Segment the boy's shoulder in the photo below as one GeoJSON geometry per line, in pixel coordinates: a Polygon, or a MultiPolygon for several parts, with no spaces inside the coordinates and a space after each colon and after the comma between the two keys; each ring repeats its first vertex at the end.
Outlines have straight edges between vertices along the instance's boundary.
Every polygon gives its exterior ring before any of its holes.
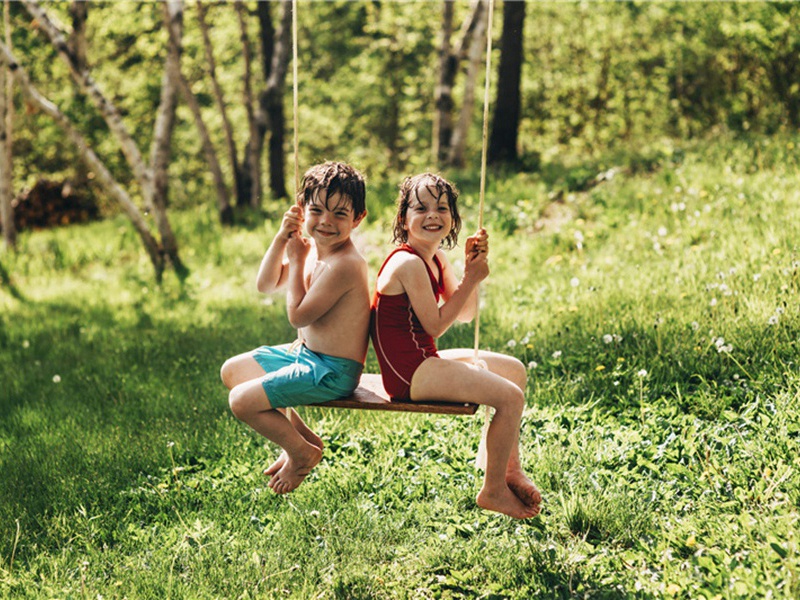
{"type": "Polygon", "coordinates": [[[327,258],[326,261],[333,272],[335,272],[340,275],[345,275],[349,273],[359,272],[363,271],[366,275],[367,266],[367,262],[363,255],[353,246],[351,246],[327,258]]]}

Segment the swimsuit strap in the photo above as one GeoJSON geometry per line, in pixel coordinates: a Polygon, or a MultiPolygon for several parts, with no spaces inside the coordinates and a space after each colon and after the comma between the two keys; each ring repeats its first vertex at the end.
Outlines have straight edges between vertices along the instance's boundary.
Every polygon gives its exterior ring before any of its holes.
{"type": "MultiPolygon", "coordinates": [[[[438,257],[434,254],[433,259],[438,271],[438,279],[434,275],[430,267],[423,258],[423,263],[425,266],[430,280],[435,292],[441,294],[444,290],[443,271],[441,263],[438,257]]],[[[380,269],[378,275],[379,278],[385,266],[394,255],[399,252],[407,252],[419,257],[422,258],[414,248],[407,244],[403,244],[396,248],[388,255],[380,269]]]]}

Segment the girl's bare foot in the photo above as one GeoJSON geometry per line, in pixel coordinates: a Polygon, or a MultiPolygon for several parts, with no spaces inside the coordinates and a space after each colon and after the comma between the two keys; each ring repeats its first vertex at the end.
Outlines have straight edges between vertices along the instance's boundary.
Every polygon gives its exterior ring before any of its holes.
{"type": "Polygon", "coordinates": [[[508,487],[504,487],[497,490],[489,491],[484,487],[479,493],[476,499],[477,505],[484,509],[501,513],[519,519],[525,519],[535,516],[538,512],[538,507],[534,508],[525,505],[508,487]]]}
{"type": "Polygon", "coordinates": [[[322,450],[310,444],[309,443],[302,454],[294,457],[288,455],[283,465],[272,477],[268,485],[275,493],[284,494],[292,491],[297,488],[316,465],[321,461],[322,455],[322,450]]]}
{"type": "Polygon", "coordinates": [[[535,515],[539,513],[542,500],[541,494],[537,488],[529,478],[520,470],[506,472],[506,483],[513,493],[528,507],[535,509],[535,515]]]}

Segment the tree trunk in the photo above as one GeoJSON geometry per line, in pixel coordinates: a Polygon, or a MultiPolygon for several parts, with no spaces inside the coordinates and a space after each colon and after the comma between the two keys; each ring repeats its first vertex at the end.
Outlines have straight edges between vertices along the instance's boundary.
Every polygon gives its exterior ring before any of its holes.
{"type": "Polygon", "coordinates": [[[247,116],[249,133],[249,140],[246,154],[247,158],[246,168],[249,176],[249,197],[251,208],[258,209],[261,203],[261,173],[259,156],[254,151],[258,130],[256,122],[252,85],[252,54],[247,25],[246,10],[242,0],[236,0],[235,6],[240,28],[240,39],[242,51],[244,73],[243,74],[243,100],[247,116]]]}
{"type": "Polygon", "coordinates": [[[259,2],[258,7],[262,53],[262,68],[266,84],[259,94],[259,102],[256,117],[257,131],[256,144],[249,145],[260,159],[263,149],[263,137],[269,132],[268,146],[269,176],[270,190],[273,198],[282,198],[287,196],[285,176],[285,156],[284,152],[285,134],[285,120],[283,102],[283,93],[288,65],[291,45],[291,1],[284,0],[279,30],[275,33],[269,10],[269,3],[259,2]]]}
{"type": "Polygon", "coordinates": [[[443,3],[442,26],[442,36],[439,54],[439,78],[434,93],[434,111],[432,145],[432,159],[435,165],[445,159],[443,151],[449,144],[449,139],[452,132],[452,111],[454,107],[452,96],[452,88],[457,68],[454,62],[451,43],[453,24],[454,3],[446,1],[443,3]]]}
{"type": "MultiPolygon", "coordinates": [[[[229,225],[233,223],[233,213],[230,203],[229,191],[225,183],[219,161],[207,127],[203,119],[199,103],[196,98],[187,79],[179,67],[175,75],[178,89],[192,112],[216,190],[218,209],[220,220],[223,225],[229,225]]],[[[180,31],[176,31],[173,27],[168,27],[170,43],[180,46],[180,31]]]]}
{"type": "MultiPolygon", "coordinates": [[[[2,228],[5,250],[11,250],[16,248],[16,231],[12,201],[12,166],[10,149],[12,141],[10,129],[10,121],[7,117],[13,102],[12,88],[6,85],[7,79],[11,79],[10,69],[5,58],[0,63],[0,221],[2,221],[2,228]]],[[[10,38],[9,21],[9,0],[4,3],[4,16],[5,36],[6,44],[10,38]]]]}
{"type": "Polygon", "coordinates": [[[79,71],[83,71],[88,68],[86,35],[86,23],[88,15],[88,2],[85,0],[73,0],[70,5],[69,10],[72,22],[72,30],[69,37],[68,44],[69,51],[72,55],[74,59],[76,67],[79,71]]]}
{"type": "Polygon", "coordinates": [[[5,44],[0,43],[0,52],[9,66],[21,88],[32,103],[58,123],[76,146],[81,156],[96,175],[98,182],[104,187],[111,198],[118,202],[130,219],[142,241],[154,267],[157,281],[161,280],[164,269],[164,257],[157,241],[149,230],[145,220],[138,208],[126,192],[113,177],[107,167],[89,146],[85,138],[73,125],[68,118],[51,102],[44,97],[32,84],[27,74],[21,67],[5,44]]]}
{"type": "Polygon", "coordinates": [[[117,108],[103,93],[86,68],[81,69],[82,65],[78,64],[71,52],[63,34],[53,22],[47,13],[42,9],[37,0],[23,0],[27,10],[36,21],[39,28],[45,32],[59,55],[67,65],[74,80],[80,88],[92,101],[100,112],[117,141],[140,186],[145,203],[152,208],[153,190],[152,178],[139,149],[126,127],[117,108]]]}
{"type": "Polygon", "coordinates": [[[238,206],[245,205],[247,188],[244,184],[232,127],[228,114],[221,87],[218,80],[216,69],[216,63],[210,38],[207,16],[207,7],[203,1],[198,0],[197,5],[198,21],[202,36],[206,60],[216,105],[221,117],[232,175],[234,180],[234,188],[238,206]]]}
{"type": "Polygon", "coordinates": [[[503,27],[495,107],[488,149],[488,163],[518,161],[518,138],[520,115],[520,85],[523,60],[523,35],[526,3],[506,0],[503,9],[503,27]]]}
{"type": "Polygon", "coordinates": [[[475,9],[477,18],[473,35],[469,45],[469,58],[462,105],[459,118],[451,138],[447,161],[450,166],[463,167],[465,162],[465,155],[468,131],[473,119],[473,115],[476,81],[482,65],[481,57],[482,57],[488,12],[485,2],[479,2],[475,9]]]}
{"type": "Polygon", "coordinates": [[[171,143],[174,127],[178,93],[176,83],[179,78],[177,74],[180,70],[181,47],[179,42],[182,29],[183,11],[182,0],[168,0],[164,6],[164,16],[167,27],[176,32],[176,36],[169,36],[164,72],[162,79],[160,103],[157,111],[150,157],[151,161],[150,168],[153,175],[154,194],[153,199],[153,213],[161,238],[163,250],[179,277],[183,277],[188,273],[178,255],[178,245],[167,216],[169,178],[168,171],[171,143]]]}

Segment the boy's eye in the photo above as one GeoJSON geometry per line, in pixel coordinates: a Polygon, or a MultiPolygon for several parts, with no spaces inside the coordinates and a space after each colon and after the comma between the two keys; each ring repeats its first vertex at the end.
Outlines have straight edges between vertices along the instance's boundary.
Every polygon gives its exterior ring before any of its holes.
{"type": "Polygon", "coordinates": [[[322,212],[321,209],[312,206],[312,207],[309,208],[309,212],[310,212],[314,214],[319,214],[322,212]]]}
{"type": "Polygon", "coordinates": [[[342,211],[338,211],[334,214],[338,217],[341,218],[346,218],[349,216],[347,212],[342,211]]]}

